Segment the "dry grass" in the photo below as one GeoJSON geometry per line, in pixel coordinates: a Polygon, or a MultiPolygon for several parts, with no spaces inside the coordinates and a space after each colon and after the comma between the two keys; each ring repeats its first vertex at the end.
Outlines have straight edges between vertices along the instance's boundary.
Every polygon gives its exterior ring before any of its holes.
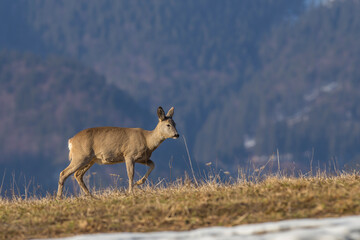
{"type": "Polygon", "coordinates": [[[206,183],[197,186],[179,181],[166,187],[146,187],[136,190],[134,195],[129,195],[116,190],[109,190],[96,194],[97,200],[83,197],[73,197],[58,201],[51,196],[45,198],[21,199],[0,199],[0,239],[20,239],[68,236],[83,233],[110,232],[138,232],[172,230],[186,230],[210,226],[231,226],[235,225],[298,218],[318,218],[360,214],[360,177],[356,174],[345,174],[335,177],[322,176],[297,178],[277,177],[268,177],[261,181],[256,182],[242,181],[232,184],[206,183]]]}

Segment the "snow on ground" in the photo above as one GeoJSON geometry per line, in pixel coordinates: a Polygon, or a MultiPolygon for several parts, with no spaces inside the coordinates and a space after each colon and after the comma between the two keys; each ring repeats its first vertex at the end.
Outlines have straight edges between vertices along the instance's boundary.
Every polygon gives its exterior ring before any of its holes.
{"type": "Polygon", "coordinates": [[[68,240],[129,240],[140,240],[144,239],[155,240],[233,240],[237,239],[248,240],[310,240],[314,239],[319,240],[325,240],[346,239],[351,240],[360,239],[360,216],[352,216],[348,217],[319,219],[303,219],[289,220],[256,224],[243,225],[232,227],[215,227],[205,228],[188,231],[176,232],[172,231],[162,232],[138,233],[111,233],[97,234],[81,235],[61,239],[68,240]]]}

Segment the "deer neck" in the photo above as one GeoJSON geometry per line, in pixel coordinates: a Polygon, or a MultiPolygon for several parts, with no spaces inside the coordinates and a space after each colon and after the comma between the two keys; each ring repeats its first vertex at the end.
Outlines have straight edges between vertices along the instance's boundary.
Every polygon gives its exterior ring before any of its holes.
{"type": "Polygon", "coordinates": [[[152,151],[154,151],[165,139],[161,134],[159,130],[158,125],[154,130],[150,131],[146,138],[148,148],[152,151]]]}

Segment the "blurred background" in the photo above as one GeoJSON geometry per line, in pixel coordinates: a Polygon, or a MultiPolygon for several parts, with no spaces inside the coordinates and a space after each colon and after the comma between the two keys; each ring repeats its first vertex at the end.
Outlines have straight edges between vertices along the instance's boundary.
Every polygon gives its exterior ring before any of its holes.
{"type": "MultiPolygon", "coordinates": [[[[246,169],[273,161],[276,169],[278,159],[282,170],[297,172],[311,169],[350,170],[359,168],[360,156],[360,1],[356,0],[220,0],[156,0],[142,1],[103,0],[60,0],[1,0],[0,5],[0,167],[1,195],[13,188],[23,189],[30,184],[39,190],[52,192],[56,189],[59,174],[68,164],[67,140],[79,131],[88,127],[103,126],[141,127],[150,130],[157,124],[156,108],[162,105],[166,112],[171,106],[175,107],[174,119],[181,137],[177,140],[166,140],[152,156],[157,166],[151,176],[152,180],[163,179],[172,180],[190,171],[190,157],[196,176],[204,175],[210,164],[217,171],[236,176],[239,168],[246,169]]],[[[104,185],[114,177],[126,182],[125,167],[121,164],[108,167],[92,167],[89,177],[101,176],[104,185]]],[[[137,177],[146,170],[137,166],[137,177]]]]}

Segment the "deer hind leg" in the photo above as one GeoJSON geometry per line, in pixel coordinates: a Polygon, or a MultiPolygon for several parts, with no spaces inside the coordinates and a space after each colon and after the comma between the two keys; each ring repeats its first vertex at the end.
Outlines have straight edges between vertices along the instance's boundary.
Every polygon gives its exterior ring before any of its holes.
{"type": "Polygon", "coordinates": [[[145,175],[139,180],[134,184],[136,185],[140,185],[144,183],[147,179],[150,174],[154,168],[155,166],[154,162],[151,160],[149,159],[143,162],[138,162],[138,163],[148,166],[149,168],[145,175]]]}
{"type": "Polygon", "coordinates": [[[125,161],[127,172],[127,173],[129,180],[129,184],[128,191],[129,193],[133,193],[133,186],[134,170],[134,163],[132,159],[126,159],[125,161]]]}
{"type": "Polygon", "coordinates": [[[75,159],[72,160],[67,168],[66,168],[60,173],[59,180],[57,195],[57,198],[60,199],[62,198],[62,195],[64,183],[67,178],[72,174],[78,170],[82,168],[88,164],[90,162],[85,159],[84,157],[84,161],[75,161],[75,159]]]}
{"type": "Polygon", "coordinates": [[[93,166],[94,162],[92,162],[90,163],[84,167],[76,171],[75,170],[74,176],[82,190],[87,196],[91,196],[91,194],[85,184],[83,180],[83,177],[88,170],[93,166]]]}

